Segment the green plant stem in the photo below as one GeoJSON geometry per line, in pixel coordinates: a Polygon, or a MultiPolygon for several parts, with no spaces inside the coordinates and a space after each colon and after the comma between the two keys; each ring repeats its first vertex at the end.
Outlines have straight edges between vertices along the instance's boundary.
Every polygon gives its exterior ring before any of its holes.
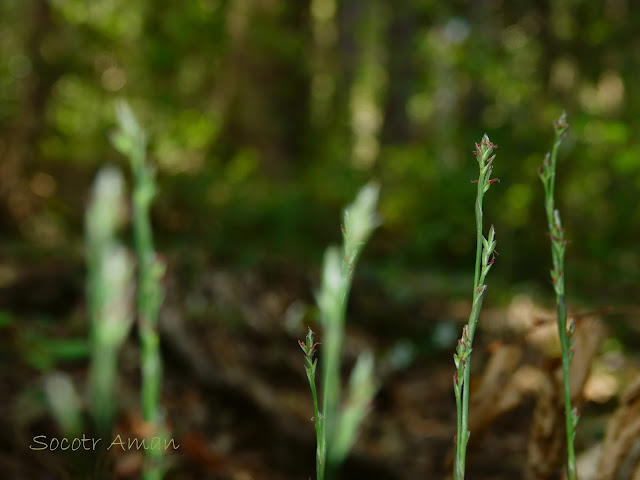
{"type": "MultiPolygon", "coordinates": [[[[326,323],[331,326],[327,330],[325,335],[326,353],[326,360],[323,365],[323,399],[324,421],[325,429],[328,437],[334,439],[337,428],[338,407],[340,394],[340,360],[343,344],[343,335],[345,312],[345,301],[343,300],[332,321],[326,323]]],[[[348,286],[344,291],[343,299],[348,298],[348,286]]],[[[333,464],[330,457],[330,464],[333,464]]]]}
{"type": "Polygon", "coordinates": [[[139,273],[140,279],[138,295],[139,328],[141,345],[142,379],[142,401],[143,417],[145,421],[156,423],[157,407],[159,403],[161,386],[162,368],[159,346],[159,338],[157,328],[157,320],[160,304],[158,300],[158,288],[156,276],[153,272],[155,265],[150,223],[148,217],[148,207],[138,200],[134,198],[133,218],[137,253],[139,260],[139,273]]]}
{"type": "MultiPolygon", "coordinates": [[[[141,363],[142,385],[141,399],[143,419],[151,426],[154,435],[159,435],[162,428],[162,420],[159,408],[161,392],[162,372],[162,360],[159,346],[158,315],[162,300],[162,288],[159,282],[162,274],[163,266],[156,257],[153,244],[152,230],[149,213],[152,196],[146,192],[153,184],[152,174],[144,163],[144,152],[136,152],[141,158],[132,161],[133,165],[138,165],[138,172],[134,171],[136,182],[133,203],[133,218],[136,249],[139,262],[139,281],[138,300],[139,330],[141,350],[141,363]]],[[[157,480],[163,477],[162,469],[159,465],[161,457],[160,451],[147,450],[147,462],[143,474],[144,480],[157,480]]]]}
{"type": "Polygon", "coordinates": [[[305,354],[305,369],[311,390],[314,408],[314,415],[313,420],[315,425],[317,445],[316,456],[316,470],[317,480],[324,480],[325,472],[326,450],[326,444],[324,428],[324,419],[320,411],[317,396],[315,372],[316,374],[317,360],[312,359],[318,344],[314,342],[313,331],[309,328],[305,343],[299,342],[302,349],[305,354]]]}
{"type": "Polygon", "coordinates": [[[572,411],[570,384],[571,343],[571,339],[567,334],[566,307],[564,296],[557,296],[558,330],[561,342],[562,358],[563,380],[563,386],[565,413],[566,443],[567,441],[567,474],[568,480],[577,480],[577,472],[574,441],[575,435],[575,429],[577,421],[577,417],[576,413],[572,411]]]}
{"type": "Polygon", "coordinates": [[[466,449],[470,433],[468,429],[468,416],[470,389],[470,364],[473,341],[486,289],[485,278],[494,261],[495,238],[495,231],[492,226],[487,240],[483,235],[483,215],[482,206],[483,196],[497,179],[491,179],[492,163],[495,156],[490,157],[494,146],[485,134],[480,144],[476,144],[477,149],[475,153],[479,164],[480,173],[477,182],[477,193],[475,205],[475,211],[477,242],[473,289],[473,302],[468,322],[463,329],[463,333],[458,345],[454,359],[457,369],[454,378],[454,392],[456,399],[457,418],[456,449],[454,463],[454,480],[463,480],[465,475],[466,449]]]}
{"type": "Polygon", "coordinates": [[[573,338],[572,340],[573,326],[572,324],[567,332],[567,317],[565,297],[564,272],[564,259],[566,247],[566,241],[561,223],[559,211],[555,208],[554,192],[555,186],[557,158],[559,148],[566,136],[569,126],[566,120],[566,116],[564,112],[559,119],[554,121],[555,139],[551,152],[545,158],[543,165],[538,171],[544,187],[545,195],[545,208],[549,232],[551,240],[552,265],[551,276],[556,296],[557,318],[557,324],[562,356],[563,384],[567,457],[567,480],[577,480],[577,474],[574,441],[578,418],[577,411],[572,410],[570,386],[570,365],[572,357],[573,338]]]}
{"type": "MultiPolygon", "coordinates": [[[[141,402],[143,419],[151,429],[152,435],[159,436],[164,434],[163,422],[160,405],[162,374],[162,361],[159,346],[158,317],[163,298],[163,291],[161,281],[165,268],[164,263],[159,260],[154,249],[150,212],[151,205],[156,193],[153,168],[146,164],[146,136],[126,103],[119,103],[117,110],[120,132],[112,138],[117,149],[129,157],[134,183],[133,199],[132,203],[134,240],[139,267],[137,304],[141,355],[141,402]]],[[[143,468],[143,479],[148,480],[157,480],[163,478],[162,457],[162,449],[148,449],[146,462],[143,468]]]]}
{"type": "Polygon", "coordinates": [[[326,441],[324,429],[324,420],[322,417],[319,409],[315,384],[315,376],[312,384],[311,382],[311,387],[314,406],[314,420],[316,424],[316,439],[317,443],[316,460],[316,472],[317,480],[323,480],[325,477],[326,449],[326,441]]]}
{"type": "MultiPolygon", "coordinates": [[[[458,432],[456,438],[456,472],[455,479],[464,479],[465,473],[466,453],[466,449],[470,433],[468,429],[469,391],[471,358],[470,354],[466,360],[463,372],[462,404],[458,422],[458,432]]],[[[474,295],[472,310],[470,315],[469,324],[475,330],[481,309],[484,295],[484,293],[474,295]]],[[[472,345],[473,339],[473,334],[470,327],[468,340],[472,345]]]]}
{"type": "Polygon", "coordinates": [[[340,365],[343,343],[347,300],[349,295],[353,273],[359,254],[378,222],[375,211],[378,195],[378,187],[372,183],[362,188],[354,202],[345,209],[343,220],[343,248],[329,247],[325,253],[323,264],[322,284],[316,298],[318,304],[320,320],[324,330],[322,362],[322,412],[318,405],[315,389],[315,364],[309,360],[315,346],[308,336],[305,346],[301,345],[305,352],[307,373],[314,398],[315,422],[317,437],[316,467],[318,480],[333,479],[339,465],[345,458],[355,440],[357,431],[366,410],[366,405],[374,396],[373,365],[372,357],[364,357],[364,361],[357,362],[352,373],[348,396],[343,411],[339,410],[340,394],[340,365]]]}
{"type": "MultiPolygon", "coordinates": [[[[340,396],[340,362],[343,345],[344,329],[347,299],[349,295],[352,267],[346,266],[343,258],[341,268],[340,287],[334,294],[334,298],[331,305],[323,310],[323,324],[325,328],[322,370],[323,400],[322,399],[323,412],[320,425],[320,433],[319,450],[321,459],[318,463],[322,466],[320,479],[333,479],[337,468],[337,460],[334,456],[334,451],[332,447],[338,427],[338,407],[340,396]]],[[[339,260],[338,251],[330,248],[326,255],[334,257],[333,263],[337,264],[339,260]]]]}
{"type": "Polygon", "coordinates": [[[113,395],[113,387],[116,383],[117,375],[117,360],[118,348],[104,348],[97,344],[92,350],[92,355],[89,381],[91,396],[91,402],[94,419],[99,435],[110,435],[112,425],[116,410],[113,395]]]}
{"type": "Polygon", "coordinates": [[[158,422],[158,408],[161,388],[162,366],[159,348],[159,337],[157,328],[158,314],[162,299],[162,292],[159,283],[159,265],[154,251],[152,230],[149,214],[151,203],[155,193],[155,188],[152,171],[145,163],[146,142],[142,136],[132,141],[130,156],[134,179],[133,206],[133,226],[136,251],[139,264],[139,281],[137,301],[139,320],[139,331],[141,346],[142,392],[142,408],[144,420],[156,426],[158,422]]]}
{"type": "Polygon", "coordinates": [[[86,233],[88,272],[87,288],[90,331],[91,357],[89,376],[89,389],[91,412],[100,435],[109,435],[116,411],[116,400],[114,393],[116,389],[118,351],[128,336],[133,320],[131,301],[133,266],[126,249],[117,241],[116,230],[125,218],[124,195],[124,181],[119,171],[111,168],[104,168],[98,173],[86,217],[86,233]]]}

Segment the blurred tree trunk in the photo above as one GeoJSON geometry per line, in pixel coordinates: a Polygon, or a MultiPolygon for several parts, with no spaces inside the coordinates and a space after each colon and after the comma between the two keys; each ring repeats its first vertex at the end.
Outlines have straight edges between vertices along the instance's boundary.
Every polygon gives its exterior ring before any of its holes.
{"type": "Polygon", "coordinates": [[[412,58],[414,49],[416,26],[415,17],[411,2],[399,2],[389,8],[391,16],[386,32],[386,42],[388,54],[388,82],[386,103],[384,109],[384,117],[382,131],[382,143],[395,144],[404,143],[410,140],[410,121],[407,109],[416,73],[412,58]]]}
{"type": "Polygon", "coordinates": [[[337,16],[338,40],[336,48],[337,52],[339,66],[338,70],[339,74],[336,80],[336,94],[334,98],[334,107],[336,110],[342,107],[348,108],[348,102],[350,94],[350,89],[354,82],[359,58],[359,52],[357,35],[359,20],[364,16],[364,5],[362,0],[352,0],[348,1],[338,2],[337,16]]]}
{"type": "Polygon", "coordinates": [[[225,78],[222,82],[224,119],[221,137],[222,146],[220,154],[225,157],[232,157],[241,150],[255,149],[262,161],[261,169],[266,173],[277,176],[289,174],[293,164],[305,156],[305,142],[309,128],[309,105],[310,85],[308,64],[299,60],[306,58],[309,36],[309,1],[284,2],[249,0],[237,0],[229,6],[227,17],[227,27],[230,43],[224,69],[225,78]]]}
{"type": "MultiPolygon", "coordinates": [[[[545,54],[541,56],[542,61],[541,70],[541,79],[545,82],[544,89],[547,90],[550,84],[552,63],[556,58],[553,52],[557,52],[554,36],[552,30],[551,22],[541,22],[540,29],[540,43],[545,54]]],[[[543,0],[535,4],[539,18],[549,18],[550,12],[550,6],[548,0],[543,0]]]]}
{"type": "MultiPolygon", "coordinates": [[[[352,147],[350,123],[350,107],[351,91],[356,78],[357,68],[360,56],[360,50],[358,46],[358,28],[360,20],[364,17],[365,3],[361,0],[337,1],[336,21],[337,31],[337,43],[335,49],[338,67],[336,76],[333,103],[329,117],[329,130],[331,137],[337,143],[332,147],[342,152],[340,161],[346,160],[352,147]]],[[[332,150],[327,153],[331,156],[338,152],[332,150]]]]}
{"type": "Polygon", "coordinates": [[[350,108],[351,90],[355,81],[360,53],[358,42],[358,28],[363,15],[365,5],[361,0],[337,1],[335,3],[335,11],[320,21],[315,17],[314,59],[312,63],[313,73],[316,77],[322,79],[322,86],[314,85],[318,89],[312,92],[316,109],[312,124],[313,128],[309,136],[310,148],[310,155],[318,164],[323,163],[325,167],[336,163],[343,164],[348,157],[352,147],[350,121],[350,108]]]}
{"type": "Polygon", "coordinates": [[[29,187],[29,178],[32,173],[33,158],[37,155],[37,141],[43,129],[46,106],[53,87],[59,76],[59,72],[42,57],[42,48],[56,26],[52,22],[50,6],[48,0],[31,0],[20,4],[20,9],[17,13],[18,25],[22,24],[24,54],[30,62],[30,72],[23,78],[15,78],[16,105],[15,116],[11,119],[12,125],[8,125],[4,133],[4,141],[0,144],[2,160],[0,164],[0,208],[3,214],[0,221],[3,229],[12,230],[31,214],[35,206],[36,197],[32,193],[29,187]]]}

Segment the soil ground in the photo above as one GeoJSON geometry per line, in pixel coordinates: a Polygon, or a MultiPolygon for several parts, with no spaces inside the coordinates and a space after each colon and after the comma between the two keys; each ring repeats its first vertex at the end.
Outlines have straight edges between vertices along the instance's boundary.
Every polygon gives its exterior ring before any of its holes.
{"type": "MultiPolygon", "coordinates": [[[[176,263],[168,275],[161,330],[164,365],[163,405],[177,450],[170,449],[167,480],[207,479],[234,480],[299,480],[315,477],[315,435],[312,419],[313,410],[298,339],[303,339],[309,325],[316,331],[317,339],[322,342],[321,330],[315,321],[312,292],[318,281],[315,275],[278,263],[250,272],[225,271],[204,262],[197,267],[176,263]]],[[[355,448],[340,473],[340,478],[393,480],[442,479],[449,478],[456,417],[452,385],[454,344],[470,307],[467,302],[419,294],[400,300],[364,274],[353,287],[344,353],[344,379],[359,352],[370,347],[376,354],[380,386],[355,448]]],[[[87,357],[38,365],[35,336],[52,340],[86,335],[81,269],[72,269],[68,275],[53,267],[40,280],[27,277],[20,293],[51,290],[35,302],[56,313],[42,318],[16,300],[3,300],[13,307],[13,320],[3,334],[0,403],[6,408],[0,435],[0,474],[11,479],[138,478],[142,455],[139,451],[104,448],[116,438],[138,437],[143,429],[138,406],[139,384],[137,338],[134,330],[120,357],[121,377],[118,387],[119,418],[111,436],[94,452],[67,452],[29,449],[35,436],[44,435],[49,439],[62,437],[48,412],[41,392],[44,379],[56,369],[69,375],[80,394],[86,389],[87,357]],[[58,300],[67,304],[55,311],[58,300]]],[[[472,432],[467,463],[468,478],[476,480],[504,480],[524,477],[535,397],[523,394],[508,412],[488,420],[480,431],[472,432]]],[[[477,391],[491,348],[514,339],[498,328],[479,329],[473,353],[474,391],[477,391]]],[[[613,400],[602,404],[586,403],[582,411],[590,417],[576,439],[580,452],[603,436],[605,414],[613,408],[613,400]]],[[[525,354],[523,362],[543,369],[544,358],[525,354]]],[[[505,316],[504,309],[487,309],[489,319],[505,316]]],[[[561,478],[561,468],[547,478],[561,478]]],[[[482,424],[482,413],[474,419],[482,424]]]]}

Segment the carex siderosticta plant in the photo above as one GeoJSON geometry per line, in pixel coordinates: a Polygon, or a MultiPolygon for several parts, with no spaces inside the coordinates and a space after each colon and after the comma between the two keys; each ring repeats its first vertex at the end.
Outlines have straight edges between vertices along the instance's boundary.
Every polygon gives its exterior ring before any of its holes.
{"type": "Polygon", "coordinates": [[[486,133],[474,151],[479,167],[479,178],[472,182],[477,183],[477,193],[475,207],[475,211],[477,242],[472,307],[468,323],[464,327],[454,355],[454,361],[456,368],[454,375],[454,391],[456,400],[457,418],[457,431],[455,441],[455,451],[453,480],[462,480],[465,476],[465,465],[467,444],[470,434],[468,429],[470,384],[470,364],[473,340],[477,325],[486,289],[485,279],[495,260],[495,231],[492,225],[486,239],[483,234],[483,212],[482,208],[484,195],[498,179],[492,179],[491,176],[495,155],[491,155],[496,146],[491,143],[486,133]]]}
{"type": "MultiPolygon", "coordinates": [[[[154,168],[146,162],[147,137],[127,103],[119,102],[116,106],[116,115],[119,129],[111,136],[113,146],[129,159],[134,184],[132,198],[132,216],[134,239],[138,268],[137,311],[141,364],[141,399],[142,415],[147,436],[161,438],[167,435],[163,411],[160,404],[162,377],[162,362],[158,327],[159,311],[163,300],[164,292],[161,281],[166,269],[166,265],[155,252],[150,216],[150,208],[157,191],[154,168]]],[[[146,480],[159,480],[164,476],[163,448],[150,448],[145,450],[146,458],[143,468],[142,478],[146,480]]]]}
{"type": "MultiPolygon", "coordinates": [[[[160,400],[162,375],[158,328],[158,315],[163,296],[161,281],[166,267],[154,251],[149,210],[156,191],[153,170],[146,162],[146,136],[128,105],[122,101],[116,108],[118,130],[110,137],[114,146],[130,160],[134,184],[132,196],[133,227],[136,250],[135,258],[117,237],[118,229],[126,222],[128,214],[125,183],[121,171],[114,167],[105,167],[98,172],[86,214],[87,296],[90,338],[89,398],[91,416],[100,435],[109,437],[114,422],[117,408],[116,388],[118,372],[117,364],[119,351],[130,333],[134,320],[137,316],[141,350],[143,432],[145,436],[160,439],[167,436],[160,400]],[[136,261],[137,259],[137,308],[134,308],[136,261]]],[[[145,448],[146,457],[142,470],[142,478],[146,480],[159,480],[164,476],[165,466],[162,448],[145,448]]]]}
{"type": "Polygon", "coordinates": [[[316,455],[316,480],[332,479],[352,447],[363,419],[376,390],[373,368],[373,354],[367,350],[360,354],[352,371],[347,394],[341,405],[340,370],[346,309],[352,278],[358,257],[370,235],[379,222],[375,211],[378,197],[378,187],[372,183],[362,188],[354,202],[345,209],[342,228],[343,244],[341,249],[333,246],[326,250],[324,257],[321,286],[316,296],[323,335],[321,362],[322,383],[322,403],[318,398],[316,387],[316,373],[317,359],[313,359],[319,343],[315,342],[313,330],[309,329],[305,341],[298,341],[305,355],[305,369],[312,393],[317,444],[316,455]]]}
{"type": "Polygon", "coordinates": [[[109,435],[116,411],[116,391],[118,353],[129,334],[133,321],[132,294],[134,287],[133,281],[134,263],[125,246],[121,244],[117,237],[117,230],[124,223],[126,216],[124,180],[119,170],[111,167],[101,169],[96,178],[86,214],[85,224],[87,268],[87,296],[89,323],[90,364],[89,373],[89,402],[91,415],[99,434],[103,436],[109,435]]]}
{"type": "Polygon", "coordinates": [[[556,296],[557,318],[557,325],[561,348],[563,379],[563,390],[565,413],[566,443],[567,453],[567,480],[577,480],[577,475],[574,442],[579,415],[576,408],[572,409],[569,372],[571,360],[573,355],[573,334],[576,328],[572,320],[567,326],[567,315],[565,299],[564,278],[564,261],[566,246],[566,242],[559,212],[555,207],[554,193],[558,150],[568,133],[569,125],[566,118],[566,114],[565,112],[554,122],[555,139],[550,153],[546,154],[543,164],[539,169],[539,175],[544,186],[546,216],[551,243],[552,267],[550,273],[556,296]]]}

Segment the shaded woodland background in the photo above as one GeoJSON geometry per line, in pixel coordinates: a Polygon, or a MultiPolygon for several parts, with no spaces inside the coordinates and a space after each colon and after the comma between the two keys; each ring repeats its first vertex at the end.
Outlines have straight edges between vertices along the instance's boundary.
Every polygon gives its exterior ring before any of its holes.
{"type": "MultiPolygon", "coordinates": [[[[301,419],[311,411],[297,339],[304,337],[304,325],[313,324],[313,294],[324,247],[340,240],[340,211],[372,177],[381,184],[380,212],[383,222],[366,249],[358,270],[351,315],[367,342],[411,341],[427,356],[438,341],[444,342],[439,379],[443,387],[438,415],[454,426],[449,395],[452,346],[471,290],[475,234],[472,179],[478,177],[473,145],[486,132],[498,148],[493,175],[501,180],[485,199],[484,220],[496,226],[499,256],[490,275],[486,306],[499,309],[523,292],[546,304],[553,301],[549,277],[550,255],[538,169],[553,139],[552,121],[565,109],[572,129],[560,155],[556,196],[569,241],[566,278],[569,301],[578,309],[628,308],[640,295],[640,138],[640,4],[629,0],[516,1],[254,0],[96,0],[5,0],[0,3],[0,317],[3,330],[2,367],[8,390],[1,397],[20,412],[8,395],[36,388],[39,376],[58,368],[73,370],[80,378],[85,357],[83,215],[95,171],[105,164],[127,165],[107,140],[114,127],[114,100],[126,97],[150,136],[149,160],[157,165],[160,190],[153,213],[157,247],[169,260],[167,308],[197,323],[197,332],[219,328],[250,351],[247,362],[275,335],[279,348],[264,362],[274,370],[257,376],[300,385],[301,419]]],[[[637,357],[633,315],[610,322],[613,339],[637,357]]],[[[291,468],[299,479],[313,474],[312,425],[300,424],[309,430],[304,450],[310,462],[291,468]]],[[[179,372],[168,357],[168,392],[179,372]]],[[[263,478],[285,478],[285,460],[269,467],[281,473],[263,478]]],[[[246,433],[245,444],[268,444],[246,433]]],[[[253,456],[236,463],[264,465],[253,456]]],[[[428,462],[413,467],[428,472],[428,462]]]]}

